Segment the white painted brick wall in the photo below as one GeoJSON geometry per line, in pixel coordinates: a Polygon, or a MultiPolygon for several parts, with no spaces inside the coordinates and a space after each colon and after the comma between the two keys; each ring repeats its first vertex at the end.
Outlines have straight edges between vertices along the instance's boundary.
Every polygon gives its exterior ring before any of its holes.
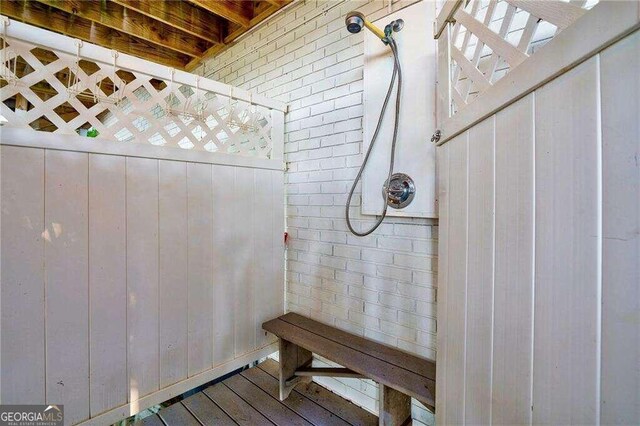
{"type": "MultiPolygon", "coordinates": [[[[297,312],[365,337],[385,343],[435,360],[436,304],[437,222],[423,219],[388,218],[373,235],[362,238],[351,235],[345,226],[344,207],[348,190],[362,160],[363,70],[363,34],[351,35],[345,30],[344,17],[349,10],[358,9],[375,19],[387,14],[387,1],[322,1],[308,0],[298,4],[271,20],[207,63],[204,69],[210,78],[245,88],[290,104],[285,121],[285,149],[288,172],[286,177],[288,245],[286,305],[288,310],[297,312]]],[[[370,380],[318,378],[318,382],[377,414],[377,386],[370,380]]],[[[352,202],[351,212],[358,226],[369,227],[373,218],[360,215],[360,189],[352,202]]],[[[420,404],[414,404],[414,419],[433,425],[433,418],[420,404]]],[[[411,4],[414,0],[394,2],[394,10],[411,4]]],[[[329,365],[329,361],[318,359],[318,365],[329,365]]]]}

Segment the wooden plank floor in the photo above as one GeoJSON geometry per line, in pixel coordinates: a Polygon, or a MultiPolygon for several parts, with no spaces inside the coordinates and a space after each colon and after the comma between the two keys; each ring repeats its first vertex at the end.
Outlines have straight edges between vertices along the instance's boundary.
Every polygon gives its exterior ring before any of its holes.
{"type": "Polygon", "coordinates": [[[377,425],[378,418],[372,414],[314,383],[298,385],[288,398],[281,403],[278,398],[278,363],[270,359],[256,367],[246,370],[185,399],[162,409],[156,414],[145,418],[136,424],[147,426],[172,426],[227,425],[256,426],[289,425],[312,426],[329,425],[344,426],[377,425]]]}

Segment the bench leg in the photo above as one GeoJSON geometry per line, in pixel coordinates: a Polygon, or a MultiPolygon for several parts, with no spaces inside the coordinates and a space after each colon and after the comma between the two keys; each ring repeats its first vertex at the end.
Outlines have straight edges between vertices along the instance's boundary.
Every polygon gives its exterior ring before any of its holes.
{"type": "Polygon", "coordinates": [[[279,357],[280,363],[279,386],[279,392],[280,400],[286,399],[297,384],[303,382],[309,383],[313,377],[305,377],[295,376],[296,369],[307,367],[311,365],[312,357],[312,353],[305,349],[286,340],[279,338],[279,357]]]}
{"type": "Polygon", "coordinates": [[[379,384],[379,393],[380,397],[379,404],[379,426],[402,426],[410,423],[411,419],[411,398],[405,394],[382,384],[379,384]]]}

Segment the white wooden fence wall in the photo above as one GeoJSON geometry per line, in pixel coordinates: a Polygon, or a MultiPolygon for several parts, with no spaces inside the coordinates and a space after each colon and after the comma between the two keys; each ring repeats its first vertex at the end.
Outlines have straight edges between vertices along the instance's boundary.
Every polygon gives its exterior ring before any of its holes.
{"type": "Polygon", "coordinates": [[[4,128],[1,137],[1,269],[1,403],[64,403],[67,423],[109,424],[213,379],[277,349],[261,327],[262,322],[283,313],[284,275],[284,194],[282,160],[257,159],[136,144],[122,144],[71,136],[4,128]]]}
{"type": "Polygon", "coordinates": [[[516,69],[455,116],[440,121],[444,142],[437,150],[440,220],[438,306],[437,388],[437,424],[637,424],[640,416],[640,166],[640,4],[636,2],[602,2],[538,52],[539,57],[516,69]]]}

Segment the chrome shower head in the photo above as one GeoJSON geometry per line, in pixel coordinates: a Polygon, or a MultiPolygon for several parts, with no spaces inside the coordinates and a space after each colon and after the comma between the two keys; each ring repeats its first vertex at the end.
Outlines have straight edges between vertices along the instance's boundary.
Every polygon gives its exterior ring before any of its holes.
{"type": "Polygon", "coordinates": [[[386,37],[383,31],[376,26],[365,18],[364,14],[358,11],[350,11],[345,18],[345,22],[347,29],[350,33],[359,33],[365,27],[371,31],[379,38],[384,41],[385,37],[386,37]]]}
{"type": "Polygon", "coordinates": [[[365,25],[364,20],[364,16],[360,13],[356,11],[353,11],[348,13],[345,19],[346,27],[347,25],[347,30],[351,33],[359,33],[365,25]]]}

